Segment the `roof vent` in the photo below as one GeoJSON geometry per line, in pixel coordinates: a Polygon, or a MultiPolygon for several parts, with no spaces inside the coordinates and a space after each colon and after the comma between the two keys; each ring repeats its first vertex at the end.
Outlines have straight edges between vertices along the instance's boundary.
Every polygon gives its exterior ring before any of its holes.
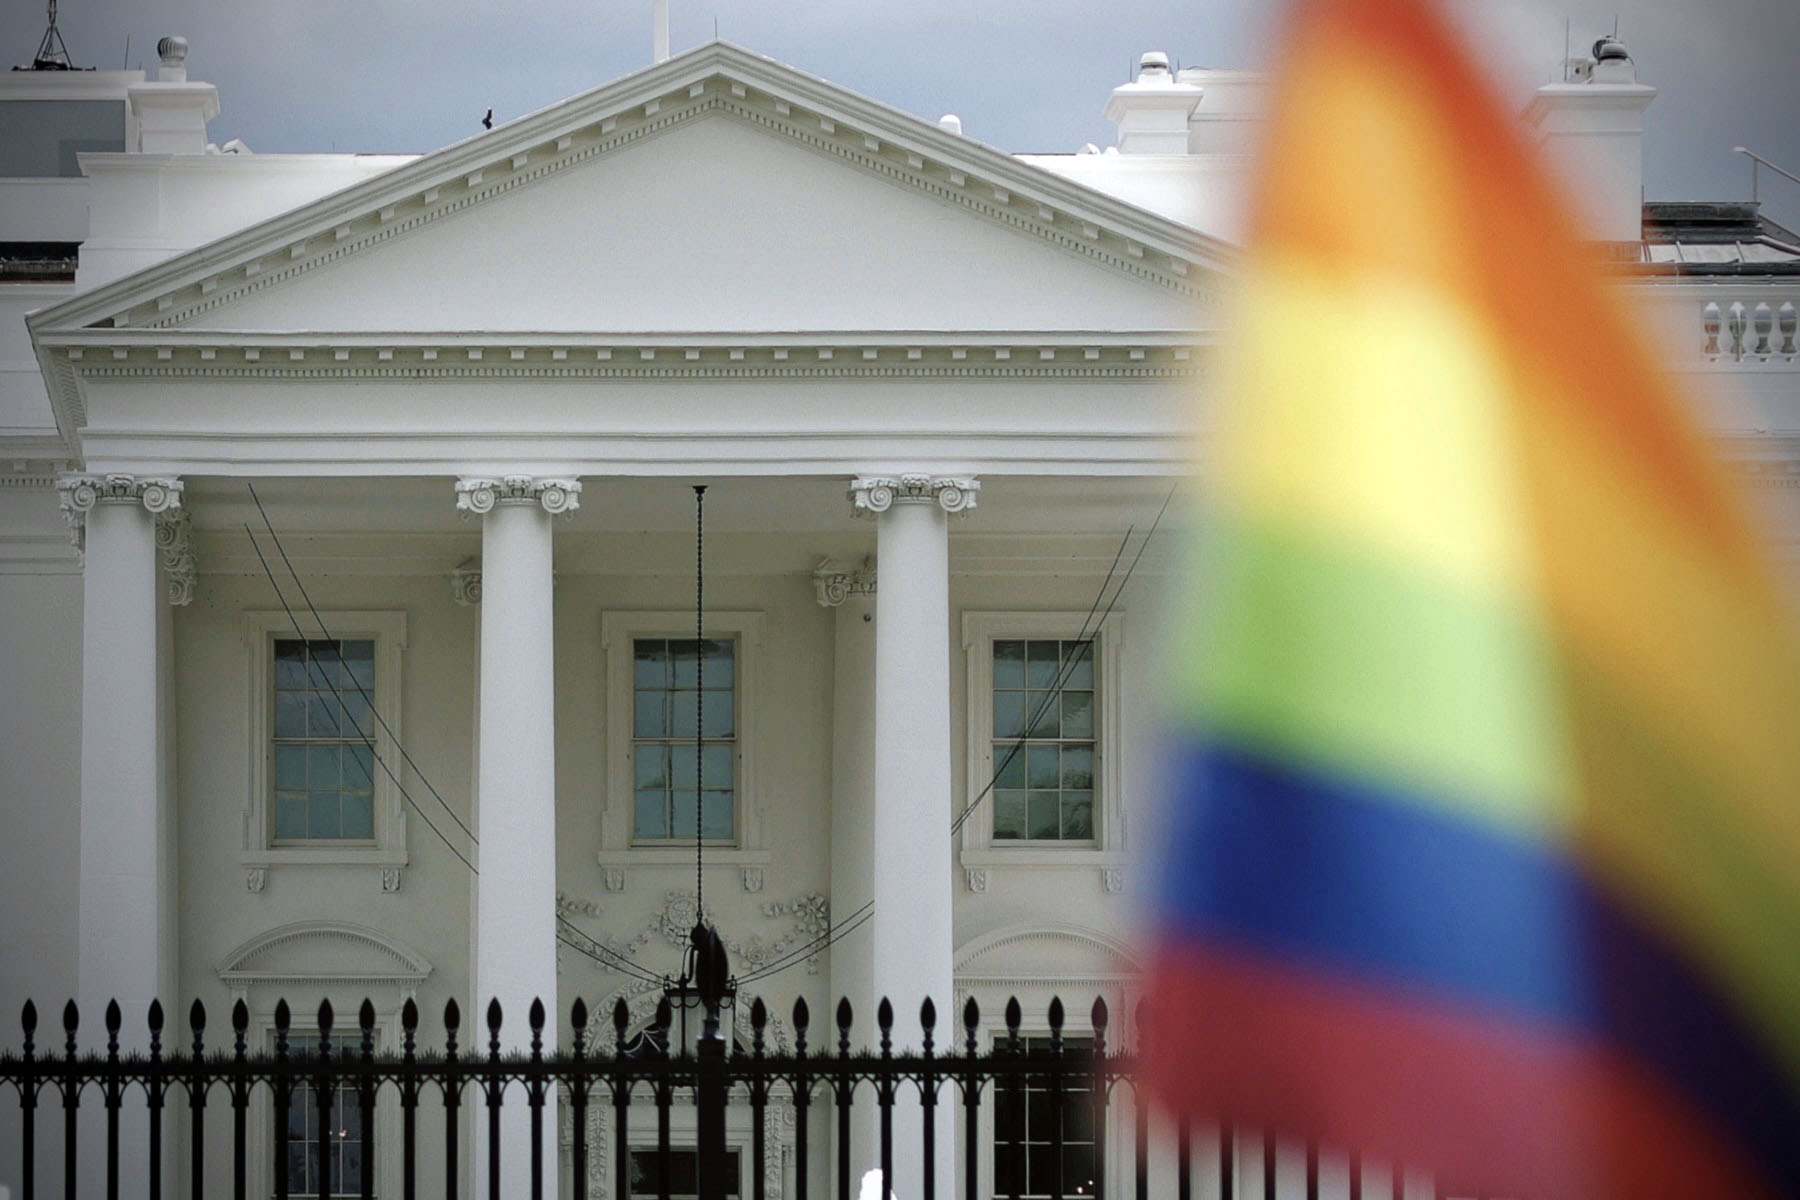
{"type": "Polygon", "coordinates": [[[1630,57],[1623,43],[1613,37],[1602,37],[1595,42],[1593,49],[1593,58],[1598,64],[1610,61],[1629,61],[1630,57]]]}
{"type": "Polygon", "coordinates": [[[938,126],[949,133],[959,136],[963,135],[963,126],[960,117],[955,114],[948,113],[941,116],[938,121],[938,126]]]}
{"type": "Polygon", "coordinates": [[[160,60],[160,67],[157,78],[159,82],[186,82],[187,76],[185,63],[188,53],[188,41],[184,36],[175,35],[162,37],[157,43],[156,50],[160,60]]]}
{"type": "Polygon", "coordinates": [[[1139,76],[1158,74],[1165,77],[1171,75],[1170,59],[1166,52],[1153,50],[1144,52],[1140,57],[1139,66],[1139,76]]]}

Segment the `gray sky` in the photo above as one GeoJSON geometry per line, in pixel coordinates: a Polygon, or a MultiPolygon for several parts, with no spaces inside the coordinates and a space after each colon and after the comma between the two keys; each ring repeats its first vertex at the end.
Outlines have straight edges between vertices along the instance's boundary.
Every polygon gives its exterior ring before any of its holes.
{"type": "MultiPolygon", "coordinates": [[[[216,141],[240,136],[258,151],[424,151],[474,133],[486,108],[509,120],[649,62],[650,0],[61,0],[60,26],[77,65],[119,67],[130,36],[130,65],[153,65],[156,37],[181,32],[191,41],[190,73],[221,86],[222,112],[211,128],[216,141]]],[[[1267,66],[1273,0],[1118,0],[1106,5],[1055,0],[784,0],[672,0],[672,42],[677,52],[719,35],[927,118],[957,111],[969,135],[1012,151],[1065,151],[1113,137],[1101,107],[1142,49],[1164,48],[1184,65],[1267,66]]],[[[1517,108],[1562,58],[1566,15],[1577,49],[1610,30],[1616,17],[1643,79],[1662,90],[1649,112],[1646,182],[1650,199],[1748,199],[1749,163],[1730,148],[1743,143],[1800,174],[1800,0],[1450,0],[1478,38],[1506,97],[1517,108]]],[[[0,4],[0,58],[28,61],[44,29],[43,0],[3,0],[0,4]]],[[[1765,175],[1764,198],[1771,216],[1800,227],[1800,186],[1765,175]]]]}

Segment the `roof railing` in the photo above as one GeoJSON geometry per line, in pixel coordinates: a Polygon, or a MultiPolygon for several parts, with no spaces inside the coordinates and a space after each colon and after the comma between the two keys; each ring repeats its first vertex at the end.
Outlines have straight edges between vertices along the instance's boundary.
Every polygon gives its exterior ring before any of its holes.
{"type": "Polygon", "coordinates": [[[1745,155],[1752,160],[1752,203],[1759,203],[1759,169],[1765,166],[1793,183],[1800,184],[1800,176],[1784,168],[1744,146],[1733,146],[1733,152],[1745,155]]]}

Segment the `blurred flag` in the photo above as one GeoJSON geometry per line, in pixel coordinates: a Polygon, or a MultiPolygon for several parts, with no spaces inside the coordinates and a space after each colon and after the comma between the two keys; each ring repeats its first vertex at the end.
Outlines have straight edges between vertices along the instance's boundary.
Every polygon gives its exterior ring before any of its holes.
{"type": "Polygon", "coordinates": [[[1506,114],[1429,0],[1302,0],[1285,52],[1214,443],[1179,675],[1173,847],[1157,915],[1151,1034],[1162,1096],[1196,1115],[1221,1114],[1429,1168],[1488,1194],[1542,1197],[1800,1195],[1800,653],[1780,594],[1726,485],[1506,114]]]}

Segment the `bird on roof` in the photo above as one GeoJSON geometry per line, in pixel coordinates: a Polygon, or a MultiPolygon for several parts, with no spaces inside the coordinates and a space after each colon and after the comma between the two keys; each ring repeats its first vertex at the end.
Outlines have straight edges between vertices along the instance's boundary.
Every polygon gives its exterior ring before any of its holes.
{"type": "Polygon", "coordinates": [[[482,119],[481,123],[484,129],[491,129],[493,126],[493,111],[490,106],[482,119]]]}

